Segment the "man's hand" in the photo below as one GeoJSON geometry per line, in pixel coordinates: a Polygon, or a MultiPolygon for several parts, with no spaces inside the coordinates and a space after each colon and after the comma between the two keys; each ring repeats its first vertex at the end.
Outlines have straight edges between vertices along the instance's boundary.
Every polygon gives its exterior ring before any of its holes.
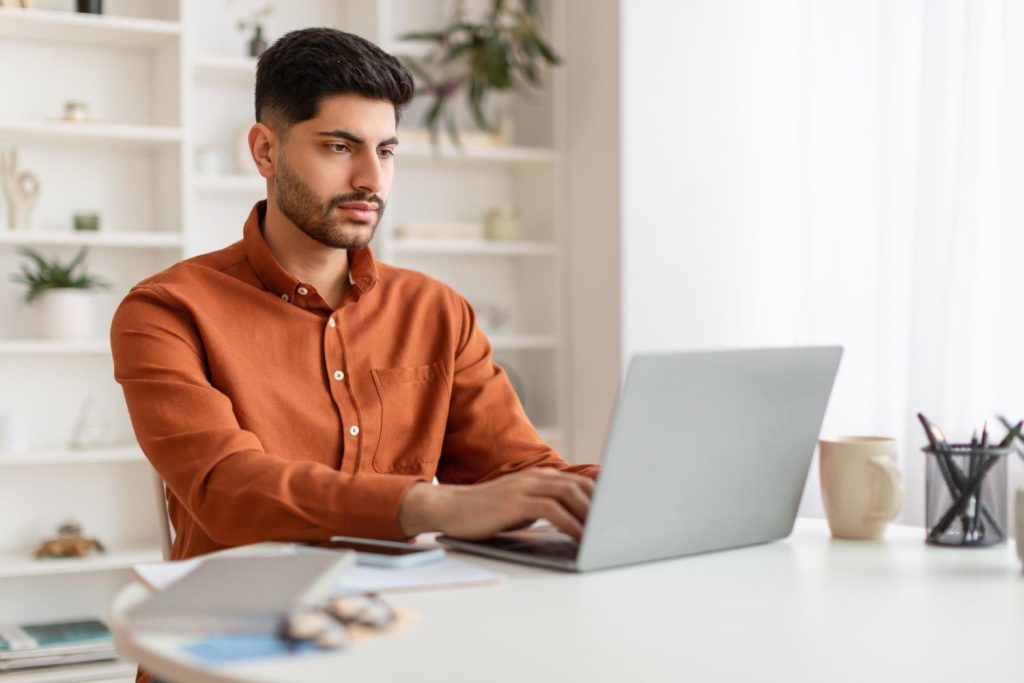
{"type": "Polygon", "coordinates": [[[501,531],[527,526],[538,519],[546,519],[562,531],[576,538],[581,538],[595,484],[590,478],[548,467],[538,467],[509,474],[484,483],[472,485],[432,485],[421,482],[411,486],[400,504],[398,520],[403,532],[410,536],[429,531],[440,531],[450,536],[465,539],[485,538],[501,531]]]}

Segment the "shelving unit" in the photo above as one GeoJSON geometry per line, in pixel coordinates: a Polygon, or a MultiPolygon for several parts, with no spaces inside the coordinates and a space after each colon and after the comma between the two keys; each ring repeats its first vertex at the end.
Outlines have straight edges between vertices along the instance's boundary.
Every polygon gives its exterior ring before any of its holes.
{"type": "MultiPolygon", "coordinates": [[[[18,92],[18,97],[0,99],[0,149],[18,146],[20,167],[38,174],[43,188],[28,232],[10,232],[0,206],[0,274],[16,271],[18,246],[62,254],[89,247],[89,270],[112,281],[112,290],[97,297],[95,340],[55,341],[32,339],[31,310],[22,303],[22,288],[0,277],[0,408],[18,407],[27,419],[31,452],[0,455],[0,596],[5,620],[25,621],[91,615],[102,616],[133,563],[160,559],[159,542],[149,467],[135,442],[121,391],[113,380],[107,329],[114,308],[132,284],[182,259],[236,242],[251,204],[265,195],[265,181],[237,159],[240,139],[251,122],[256,59],[244,56],[246,37],[235,31],[232,5],[201,0],[110,0],[103,16],[75,15],[68,0],[36,0],[37,10],[0,8],[0,63],[27,65],[24,69],[0,69],[0,92],[18,92]],[[70,515],[112,549],[106,555],[71,561],[37,562],[29,558],[31,548],[70,515]],[[115,446],[80,451],[66,447],[86,397],[104,408],[115,446]],[[60,120],[65,100],[88,100],[95,122],[71,123],[60,120]],[[93,233],[72,231],[71,215],[78,210],[101,214],[101,230],[93,233]],[[221,159],[216,172],[198,170],[197,157],[201,150],[221,159]]],[[[567,443],[566,339],[562,287],[566,249],[561,207],[560,98],[549,88],[518,109],[515,145],[434,149],[416,129],[423,107],[415,103],[402,119],[395,188],[373,248],[379,260],[425,272],[455,287],[479,310],[501,308],[507,320],[490,335],[496,358],[524,387],[524,406],[543,437],[558,448],[567,443]],[[500,205],[519,206],[523,236],[515,241],[413,240],[396,238],[393,227],[407,221],[483,221],[485,210],[500,205]]],[[[446,19],[452,0],[297,0],[278,7],[265,26],[270,41],[294,28],[328,24],[363,35],[403,57],[422,56],[425,46],[397,40],[404,32],[435,26],[446,19]]],[[[133,680],[134,665],[124,662],[0,676],[3,681],[133,680]]],[[[541,3],[545,16],[564,11],[550,0],[541,3]]]]}

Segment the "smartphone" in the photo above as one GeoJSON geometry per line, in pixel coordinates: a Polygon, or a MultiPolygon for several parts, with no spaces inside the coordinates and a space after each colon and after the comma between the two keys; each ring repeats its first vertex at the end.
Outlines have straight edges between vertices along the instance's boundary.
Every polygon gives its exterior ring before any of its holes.
{"type": "Polygon", "coordinates": [[[334,536],[328,542],[317,543],[316,547],[331,549],[347,549],[356,551],[357,564],[377,567],[400,568],[413,567],[438,561],[444,558],[445,552],[444,548],[390,541],[342,536],[334,536]]]}

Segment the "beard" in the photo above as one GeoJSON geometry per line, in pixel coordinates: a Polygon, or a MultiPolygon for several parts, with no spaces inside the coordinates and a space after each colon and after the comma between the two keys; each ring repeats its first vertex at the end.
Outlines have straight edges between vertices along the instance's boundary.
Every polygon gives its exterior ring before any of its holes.
{"type": "Polygon", "coordinates": [[[278,206],[282,213],[286,217],[309,237],[326,246],[339,249],[359,249],[368,245],[372,239],[383,215],[386,204],[377,194],[354,193],[335,196],[326,201],[320,201],[313,191],[290,167],[281,155],[275,177],[275,187],[278,206]],[[336,207],[346,202],[361,202],[374,203],[379,207],[374,221],[356,220],[336,213],[336,207]]]}

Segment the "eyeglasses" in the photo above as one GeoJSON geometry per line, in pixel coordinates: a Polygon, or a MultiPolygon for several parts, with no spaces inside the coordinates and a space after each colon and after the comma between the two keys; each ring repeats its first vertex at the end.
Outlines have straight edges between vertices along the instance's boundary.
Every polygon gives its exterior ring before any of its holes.
{"type": "Polygon", "coordinates": [[[310,643],[324,650],[337,650],[346,648],[351,642],[350,628],[354,627],[378,631],[390,626],[396,621],[396,614],[392,607],[376,594],[337,596],[330,598],[322,606],[302,608],[291,612],[283,618],[279,631],[279,637],[293,650],[303,643],[310,643]]]}

